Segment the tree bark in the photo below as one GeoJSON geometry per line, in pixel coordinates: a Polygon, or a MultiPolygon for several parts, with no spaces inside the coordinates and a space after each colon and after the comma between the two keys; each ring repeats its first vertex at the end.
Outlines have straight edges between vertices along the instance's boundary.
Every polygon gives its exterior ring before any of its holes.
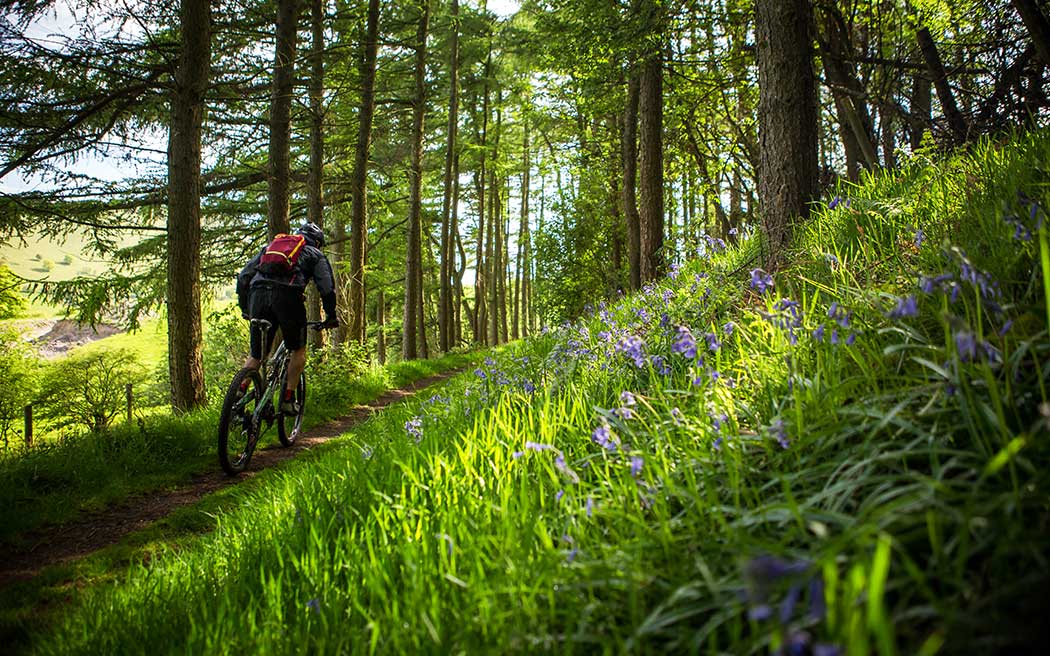
{"type": "MultiPolygon", "coordinates": [[[[525,118],[524,147],[524,168],[522,177],[521,218],[519,234],[519,251],[521,255],[519,261],[520,278],[521,318],[520,335],[526,338],[529,334],[529,318],[530,304],[529,295],[531,290],[530,269],[530,251],[531,247],[529,205],[530,195],[531,171],[529,129],[528,114],[525,118]]],[[[519,322],[516,313],[515,325],[519,322]]]]}
{"type": "Polygon", "coordinates": [[[968,132],[968,126],[958,108],[954,95],[948,82],[947,75],[938,51],[928,29],[923,27],[916,30],[916,35],[919,46],[928,70],[932,78],[933,84],[955,142],[960,143],[966,140],[968,132]]]}
{"type": "Polygon", "coordinates": [[[290,165],[291,109],[295,72],[295,62],[300,4],[298,0],[279,0],[277,4],[276,43],[270,115],[269,169],[268,226],[270,239],[279,233],[290,232],[289,214],[290,208],[290,165]]]}
{"type": "MultiPolygon", "coordinates": [[[[324,153],[323,110],[324,75],[324,0],[311,0],[311,30],[312,40],[310,58],[311,69],[309,91],[310,127],[310,159],[307,188],[307,211],[308,221],[324,229],[323,202],[324,153]]],[[[312,321],[320,320],[321,310],[320,299],[315,287],[311,285],[308,292],[308,318],[312,321]]],[[[310,331],[309,340],[312,347],[321,348],[324,344],[324,331],[310,331]]]]}
{"type": "Polygon", "coordinates": [[[640,279],[643,283],[657,278],[663,272],[665,261],[663,250],[664,232],[663,122],[663,105],[662,52],[658,47],[646,55],[642,65],[639,94],[639,112],[640,120],[639,133],[640,157],[639,161],[640,279]]]}
{"type": "Polygon", "coordinates": [[[931,123],[932,102],[931,95],[931,81],[922,74],[916,74],[913,79],[913,86],[910,101],[910,129],[909,134],[911,147],[913,151],[920,148],[922,139],[926,129],[931,123]]]}
{"type": "Polygon", "coordinates": [[[418,343],[423,327],[422,287],[421,206],[422,163],[425,104],[426,43],[430,16],[430,0],[422,0],[421,12],[415,39],[415,62],[413,108],[413,122],[411,142],[411,162],[409,172],[409,211],[405,287],[405,313],[403,331],[402,355],[405,360],[415,359],[419,356],[418,343]]]}
{"type": "Polygon", "coordinates": [[[454,182],[452,178],[453,173],[458,125],[458,26],[459,4],[458,0],[452,0],[451,11],[450,73],[449,112],[447,127],[447,143],[445,161],[444,190],[442,213],[439,302],[438,316],[439,330],[439,342],[442,352],[448,352],[454,340],[452,321],[454,313],[452,300],[453,292],[452,272],[455,253],[451,231],[452,198],[454,182]]]}
{"type": "Polygon", "coordinates": [[[351,237],[350,270],[350,325],[348,338],[364,344],[366,336],[365,293],[365,273],[367,253],[367,177],[373,119],[375,110],[375,81],[379,31],[380,5],[379,0],[369,0],[362,54],[360,62],[361,96],[358,117],[358,131],[351,182],[351,237]]]}
{"type": "Polygon", "coordinates": [[[480,138],[480,157],[479,168],[475,175],[478,209],[478,224],[476,233],[475,294],[475,304],[472,325],[474,341],[482,345],[487,345],[487,287],[485,279],[487,268],[490,234],[486,234],[485,227],[486,217],[487,145],[490,93],[491,56],[491,41],[484,69],[482,115],[482,126],[480,138]]]}
{"type": "Polygon", "coordinates": [[[1036,0],[1011,0],[1012,4],[1020,15],[1029,33],[1036,51],[1044,64],[1050,66],[1050,23],[1036,0]]]}
{"type": "Polygon", "coordinates": [[[172,95],[168,155],[167,308],[168,312],[168,351],[172,409],[179,414],[204,405],[207,401],[201,354],[202,336],[200,297],[201,256],[200,187],[201,137],[211,57],[211,16],[209,0],[182,0],[180,12],[181,22],[181,52],[172,95]]]}
{"type": "Polygon", "coordinates": [[[817,140],[818,118],[812,46],[814,29],[812,7],[809,0],[756,0],[756,39],[759,82],[759,108],[760,154],[757,178],[763,225],[769,248],[767,268],[776,269],[784,260],[795,221],[808,218],[810,204],[818,195],[817,140]]]}
{"type": "Polygon", "coordinates": [[[637,149],[637,132],[640,76],[637,70],[633,70],[629,78],[626,103],[623,119],[621,146],[623,177],[621,194],[626,227],[626,236],[629,266],[629,285],[632,290],[640,289],[641,281],[640,219],[636,195],[638,154],[637,149]]]}
{"type": "Polygon", "coordinates": [[[377,356],[379,364],[385,364],[387,358],[386,347],[386,305],[384,292],[381,287],[376,294],[376,301],[377,307],[376,312],[377,334],[377,356]]]}
{"type": "Polygon", "coordinates": [[[454,315],[452,322],[453,327],[452,344],[455,347],[462,345],[462,306],[464,302],[464,288],[463,281],[467,265],[467,260],[458,225],[458,206],[460,194],[459,172],[460,168],[459,161],[459,153],[457,152],[454,157],[453,170],[453,195],[451,213],[451,235],[460,258],[460,265],[456,267],[454,292],[455,296],[453,309],[454,315]]]}

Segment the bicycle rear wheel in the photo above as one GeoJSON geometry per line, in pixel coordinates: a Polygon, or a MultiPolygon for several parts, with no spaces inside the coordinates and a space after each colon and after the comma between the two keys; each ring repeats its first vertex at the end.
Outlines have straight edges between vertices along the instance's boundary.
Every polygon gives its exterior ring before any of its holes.
{"type": "Polygon", "coordinates": [[[283,446],[291,446],[297,439],[300,433],[303,419],[305,412],[306,389],[305,382],[305,374],[300,374],[299,383],[295,392],[295,399],[298,410],[296,415],[287,415],[280,413],[277,418],[278,437],[283,446]]]}
{"type": "Polygon", "coordinates": [[[225,397],[219,421],[218,440],[218,454],[221,467],[229,475],[235,475],[244,470],[249,462],[259,434],[259,427],[254,420],[254,413],[257,407],[262,401],[262,380],[257,370],[245,368],[237,373],[232,381],[225,397]],[[241,385],[247,380],[244,390],[241,385]]]}

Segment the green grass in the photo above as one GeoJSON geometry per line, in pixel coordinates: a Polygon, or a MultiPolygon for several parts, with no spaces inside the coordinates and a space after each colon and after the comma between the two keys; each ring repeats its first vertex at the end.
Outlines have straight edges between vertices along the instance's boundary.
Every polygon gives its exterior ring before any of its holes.
{"type": "MultiPolygon", "coordinates": [[[[40,444],[30,450],[5,452],[0,460],[0,494],[10,502],[0,506],[0,541],[17,543],[23,533],[44,524],[67,521],[86,511],[103,508],[130,495],[186,483],[192,474],[218,467],[215,451],[216,426],[219,407],[210,407],[178,418],[166,412],[154,414],[131,426],[122,422],[100,435],[82,434],[40,444]]],[[[477,356],[460,354],[421,362],[398,363],[359,371],[350,379],[325,385],[315,381],[311,388],[305,426],[310,427],[342,415],[351,407],[378,397],[385,391],[437,372],[466,365],[477,356]]],[[[271,430],[260,447],[276,441],[275,432],[271,430]]]]}
{"type": "Polygon", "coordinates": [[[769,653],[800,642],[849,654],[1022,653],[1046,641],[1050,480],[1045,361],[1050,356],[1045,295],[1050,276],[1037,259],[1050,249],[1045,226],[1031,241],[1017,241],[1003,215],[1029,216],[1018,190],[1047,208],[1050,134],[1040,133],[1005,144],[982,143],[942,161],[914,161],[898,172],[838,190],[851,203],[820,211],[798,234],[788,270],[777,274],[775,291],[751,290],[745,264],[760,248],[756,241],[684,267],[680,273],[572,325],[511,346],[429,399],[389,409],[311,459],[281,469],[217,517],[214,533],[168,547],[84,592],[30,639],[33,653],[368,653],[613,652],[769,653]],[[921,292],[920,277],[944,273],[959,287],[921,292]],[[683,326],[696,342],[699,359],[688,352],[683,326]]]}

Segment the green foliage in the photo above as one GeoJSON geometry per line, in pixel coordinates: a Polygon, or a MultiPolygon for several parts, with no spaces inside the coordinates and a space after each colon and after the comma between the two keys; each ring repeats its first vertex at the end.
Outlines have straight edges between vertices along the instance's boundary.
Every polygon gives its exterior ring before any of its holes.
{"type": "Polygon", "coordinates": [[[28,303],[21,291],[22,283],[6,265],[0,265],[0,319],[16,318],[22,316],[28,307],[28,303]]]}
{"type": "Polygon", "coordinates": [[[24,415],[24,409],[35,396],[38,383],[38,375],[39,363],[32,352],[15,331],[5,330],[0,332],[0,381],[4,381],[0,388],[0,434],[5,450],[9,445],[9,440],[15,427],[19,425],[24,415]]]}
{"type": "Polygon", "coordinates": [[[37,636],[41,653],[162,649],[195,652],[511,652],[772,653],[805,644],[803,653],[963,653],[1023,651],[1042,639],[1050,572],[1045,525],[1050,453],[1046,361],[1049,356],[1044,291],[1050,284],[1050,233],[1034,227],[1050,202],[1042,165],[1050,151],[1050,134],[1007,145],[983,144],[930,170],[905,172],[935,185],[916,186],[876,177],[848,190],[850,204],[822,210],[795,243],[793,271],[780,273],[769,291],[754,289],[746,264],[758,240],[693,263],[637,294],[557,331],[514,345],[427,399],[389,409],[335,447],[267,482],[198,543],[130,568],[120,582],[88,594],[57,631],[37,636]],[[919,275],[952,274],[926,294],[919,275]],[[1034,231],[1030,241],[1013,239],[1018,220],[1034,231]]]}
{"type": "MultiPolygon", "coordinates": [[[[249,349],[249,325],[241,316],[240,310],[235,302],[208,315],[202,355],[205,377],[209,399],[214,403],[221,403],[231,379],[243,365],[249,349]]],[[[168,380],[166,368],[162,379],[168,380]]]]}
{"type": "Polygon", "coordinates": [[[57,428],[80,426],[96,433],[105,430],[126,405],[125,384],[142,383],[145,375],[136,355],[124,348],[109,351],[97,351],[73,354],[50,365],[43,374],[39,399],[41,406],[40,416],[51,420],[57,428]]]}

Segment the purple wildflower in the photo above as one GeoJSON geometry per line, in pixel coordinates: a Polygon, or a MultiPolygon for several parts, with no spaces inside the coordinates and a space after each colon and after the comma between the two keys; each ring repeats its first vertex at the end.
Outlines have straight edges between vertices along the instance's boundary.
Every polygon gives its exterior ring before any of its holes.
{"type": "MultiPolygon", "coordinates": [[[[680,266],[676,263],[672,263],[670,266],[670,270],[667,276],[673,280],[677,279],[680,273],[680,266]]],[[[665,300],[667,300],[666,297],[665,295],[665,300]]]]}
{"type": "Polygon", "coordinates": [[[761,268],[756,268],[751,271],[751,287],[756,290],[759,294],[763,294],[774,286],[772,276],[768,274],[761,268]]]}
{"type": "Polygon", "coordinates": [[[781,448],[786,449],[790,446],[790,442],[788,439],[786,429],[781,418],[777,418],[771,425],[770,427],[772,434],[776,439],[781,448]]]}
{"type": "Polygon", "coordinates": [[[592,433],[592,441],[608,451],[616,451],[616,444],[613,439],[611,432],[608,426],[603,424],[603,425],[597,427],[592,433]]]}
{"type": "Polygon", "coordinates": [[[963,329],[955,333],[954,340],[959,357],[962,362],[970,362],[977,358],[977,341],[975,335],[968,330],[963,329]]]}
{"type": "Polygon", "coordinates": [[[585,507],[586,516],[589,518],[593,516],[593,512],[595,507],[595,503],[592,497],[588,496],[586,500],[585,507]]]}
{"type": "Polygon", "coordinates": [[[483,380],[487,378],[486,372],[480,368],[476,368],[474,372],[475,375],[483,380]]]}
{"type": "Polygon", "coordinates": [[[855,343],[856,337],[856,333],[851,332],[848,336],[845,341],[845,345],[847,346],[851,346],[855,343]]]}
{"type": "Polygon", "coordinates": [[[631,476],[636,478],[640,473],[643,467],[644,463],[643,457],[636,456],[632,456],[630,460],[630,470],[631,476]]]}
{"type": "Polygon", "coordinates": [[[640,337],[634,336],[628,336],[621,339],[615,349],[617,353],[622,353],[633,361],[637,368],[641,368],[645,366],[644,343],[640,337]]]}
{"type": "Polygon", "coordinates": [[[306,608],[311,611],[318,614],[320,613],[320,609],[321,603],[319,598],[314,598],[309,600],[306,604],[306,608]]]}
{"type": "Polygon", "coordinates": [[[660,355],[654,355],[651,359],[652,365],[658,374],[665,376],[669,375],[671,372],[670,366],[668,366],[664,357],[660,355]]]}
{"type": "Polygon", "coordinates": [[[629,391],[624,390],[620,395],[620,402],[625,406],[632,406],[636,404],[636,400],[633,394],[629,391]]]}
{"type": "Polygon", "coordinates": [[[917,228],[914,237],[914,244],[916,248],[921,248],[924,240],[924,234],[921,228],[917,228]]]}
{"type": "Polygon", "coordinates": [[[839,337],[837,329],[833,329],[829,340],[832,345],[839,345],[839,337]]]}
{"type": "Polygon", "coordinates": [[[630,420],[633,416],[633,411],[628,407],[622,407],[613,411],[623,419],[626,420],[630,420]]]}
{"type": "Polygon", "coordinates": [[[1001,328],[998,332],[999,337],[1004,337],[1011,329],[1014,323],[1012,319],[1008,319],[1001,328]]]}
{"type": "Polygon", "coordinates": [[[579,482],[579,478],[572,468],[568,466],[563,455],[559,454],[555,460],[555,465],[558,470],[567,477],[575,484],[579,482]]]}
{"type": "Polygon", "coordinates": [[[822,342],[824,336],[825,328],[824,324],[820,324],[812,333],[813,339],[818,342],[822,342]]]}
{"type": "Polygon", "coordinates": [[[910,295],[907,297],[898,299],[896,306],[888,313],[888,317],[892,319],[901,319],[907,317],[914,317],[918,315],[918,311],[917,302],[915,296],[910,295]]]}
{"type": "Polygon", "coordinates": [[[679,408],[673,407],[671,412],[672,420],[676,426],[681,426],[683,419],[683,415],[679,408]]]}
{"type": "Polygon", "coordinates": [[[735,323],[731,321],[726,323],[723,327],[723,331],[726,337],[730,337],[733,333],[736,327],[735,323]]]}
{"type": "Polygon", "coordinates": [[[555,500],[556,502],[560,502],[564,495],[565,494],[564,489],[559,489],[555,495],[555,500]]]}
{"type": "Polygon", "coordinates": [[[404,426],[407,433],[412,436],[414,440],[417,444],[421,441],[423,436],[422,429],[422,417],[414,417],[414,418],[406,422],[404,426]]]}
{"type": "Polygon", "coordinates": [[[692,359],[696,357],[697,352],[696,343],[688,328],[680,325],[676,339],[671,348],[672,352],[677,353],[688,359],[692,359]]]}
{"type": "Polygon", "coordinates": [[[713,352],[718,351],[721,346],[721,344],[714,332],[709,332],[705,334],[705,339],[709,350],[713,352]]]}

